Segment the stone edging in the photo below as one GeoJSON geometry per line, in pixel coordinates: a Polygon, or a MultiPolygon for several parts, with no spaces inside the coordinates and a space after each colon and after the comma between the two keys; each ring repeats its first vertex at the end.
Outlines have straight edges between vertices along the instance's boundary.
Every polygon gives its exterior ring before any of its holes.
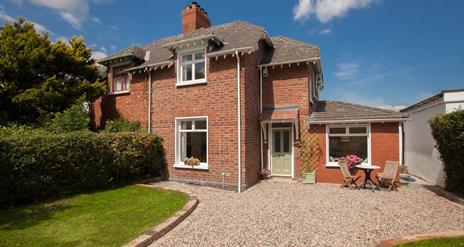
{"type": "Polygon", "coordinates": [[[401,237],[393,239],[385,240],[381,241],[377,246],[378,247],[393,247],[397,245],[412,242],[437,238],[446,238],[463,237],[464,235],[464,231],[448,231],[446,232],[442,232],[423,234],[401,237]]]}
{"type": "MultiPolygon", "coordinates": [[[[179,224],[195,210],[199,203],[199,201],[196,195],[188,191],[181,190],[175,189],[188,195],[189,200],[182,209],[177,212],[171,217],[166,220],[160,224],[151,229],[130,242],[124,245],[123,247],[145,247],[149,245],[167,233],[179,224]]],[[[152,188],[159,188],[173,190],[172,188],[168,188],[153,186],[145,184],[140,184],[140,185],[152,188]]]]}

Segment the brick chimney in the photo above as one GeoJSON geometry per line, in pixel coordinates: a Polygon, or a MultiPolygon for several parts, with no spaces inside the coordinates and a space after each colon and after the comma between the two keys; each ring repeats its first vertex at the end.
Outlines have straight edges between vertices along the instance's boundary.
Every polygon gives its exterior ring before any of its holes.
{"type": "Polygon", "coordinates": [[[212,25],[209,19],[206,11],[202,8],[200,6],[197,2],[191,2],[193,3],[189,5],[188,4],[186,8],[182,13],[182,24],[183,34],[186,35],[193,32],[201,27],[208,28],[212,25]]]}

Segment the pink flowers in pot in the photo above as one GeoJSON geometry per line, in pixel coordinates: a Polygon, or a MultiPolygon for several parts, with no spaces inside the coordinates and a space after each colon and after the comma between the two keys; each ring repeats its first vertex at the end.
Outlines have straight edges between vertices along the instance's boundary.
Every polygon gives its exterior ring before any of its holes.
{"type": "Polygon", "coordinates": [[[271,170],[266,168],[265,168],[261,170],[260,173],[262,179],[264,179],[268,178],[271,174],[271,170]]]}
{"type": "Polygon", "coordinates": [[[348,166],[348,169],[352,169],[355,166],[361,163],[363,160],[359,157],[355,155],[347,155],[345,158],[347,166],[348,166]]]}

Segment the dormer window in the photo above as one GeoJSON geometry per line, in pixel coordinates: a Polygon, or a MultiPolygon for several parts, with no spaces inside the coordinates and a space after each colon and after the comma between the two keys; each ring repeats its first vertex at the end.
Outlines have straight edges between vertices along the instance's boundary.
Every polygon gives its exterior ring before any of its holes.
{"type": "Polygon", "coordinates": [[[124,71],[124,70],[128,68],[128,66],[120,66],[118,67],[114,67],[113,70],[113,74],[112,83],[110,86],[110,90],[112,94],[123,93],[129,92],[130,90],[130,79],[128,73],[124,71]]]}
{"type": "Polygon", "coordinates": [[[205,52],[203,48],[202,50],[198,50],[191,52],[182,53],[178,54],[178,76],[177,85],[188,85],[200,83],[206,83],[206,67],[205,52]]]}

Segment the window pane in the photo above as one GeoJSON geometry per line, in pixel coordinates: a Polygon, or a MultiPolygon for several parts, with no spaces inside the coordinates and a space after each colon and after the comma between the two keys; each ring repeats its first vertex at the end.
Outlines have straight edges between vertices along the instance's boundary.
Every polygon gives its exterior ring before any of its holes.
{"type": "Polygon", "coordinates": [[[278,131],[274,132],[273,145],[274,143],[274,152],[278,152],[282,151],[280,149],[281,140],[280,142],[280,133],[281,132],[278,131]]]}
{"type": "Polygon", "coordinates": [[[203,62],[199,62],[201,63],[196,63],[195,66],[195,79],[204,79],[205,77],[205,63],[203,62]]]}
{"type": "Polygon", "coordinates": [[[192,64],[187,64],[189,65],[183,65],[182,68],[183,72],[182,77],[182,81],[188,81],[192,80],[192,64]]]}
{"type": "Polygon", "coordinates": [[[183,55],[182,58],[183,63],[184,62],[188,61],[192,61],[192,54],[187,54],[189,55],[183,55]]]}
{"type": "Polygon", "coordinates": [[[204,130],[208,128],[207,127],[206,120],[199,120],[195,121],[195,129],[199,130],[198,129],[204,130]]]}
{"type": "Polygon", "coordinates": [[[346,132],[346,128],[342,127],[344,128],[330,128],[330,134],[345,134],[346,132]]]}
{"type": "Polygon", "coordinates": [[[126,76],[125,79],[125,90],[129,90],[130,88],[130,81],[129,76],[126,76]]]}
{"type": "Polygon", "coordinates": [[[362,134],[367,132],[366,127],[350,127],[349,130],[350,133],[353,134],[362,134]]]}
{"type": "Polygon", "coordinates": [[[192,128],[192,121],[182,121],[181,124],[181,129],[184,130],[191,130],[192,128]]]}
{"type": "Polygon", "coordinates": [[[288,131],[284,131],[283,134],[283,152],[290,152],[290,132],[288,131]]]}
{"type": "Polygon", "coordinates": [[[204,59],[204,52],[198,52],[200,53],[195,53],[195,60],[202,59],[204,59]]]}
{"type": "Polygon", "coordinates": [[[186,158],[192,157],[197,158],[202,162],[207,162],[207,136],[206,132],[182,132],[180,140],[180,163],[186,158]]]}
{"type": "Polygon", "coordinates": [[[350,137],[346,136],[341,137],[329,137],[329,160],[336,160],[342,157],[353,154],[367,161],[367,137],[363,136],[352,136],[350,137]]]}
{"type": "Polygon", "coordinates": [[[116,91],[120,91],[122,90],[122,86],[121,77],[117,77],[115,80],[117,81],[115,81],[116,87],[116,91]]]}

